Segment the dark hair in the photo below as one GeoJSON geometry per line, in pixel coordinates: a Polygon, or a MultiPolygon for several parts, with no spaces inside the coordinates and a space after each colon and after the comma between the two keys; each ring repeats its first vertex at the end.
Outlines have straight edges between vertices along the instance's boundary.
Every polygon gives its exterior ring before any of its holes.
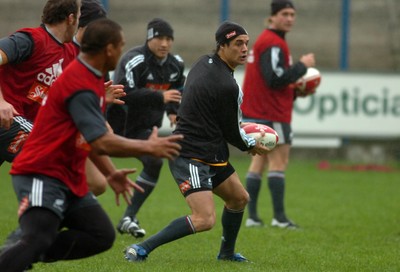
{"type": "Polygon", "coordinates": [[[56,24],[61,22],[65,20],[70,14],[74,14],[76,18],[77,17],[80,6],[81,0],[48,0],[43,9],[42,18],[42,23],[47,24],[56,24]]]}
{"type": "Polygon", "coordinates": [[[99,53],[102,50],[109,44],[117,45],[122,39],[121,30],[122,32],[122,27],[118,23],[106,18],[101,19],[89,23],[83,35],[81,45],[81,52],[92,55],[99,53]]]}
{"type": "Polygon", "coordinates": [[[296,9],[295,8],[293,2],[290,0],[272,0],[271,7],[271,15],[275,15],[276,14],[283,9],[288,8],[296,9]]]}
{"type": "Polygon", "coordinates": [[[78,27],[84,27],[91,22],[97,19],[103,18],[107,18],[107,13],[105,9],[101,3],[97,0],[82,0],[81,13],[81,17],[80,15],[78,27]]]}

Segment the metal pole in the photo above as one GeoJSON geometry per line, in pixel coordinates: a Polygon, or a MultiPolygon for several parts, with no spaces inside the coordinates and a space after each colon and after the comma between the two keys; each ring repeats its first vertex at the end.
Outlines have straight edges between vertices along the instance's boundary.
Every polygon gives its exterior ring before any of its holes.
{"type": "Polygon", "coordinates": [[[230,0],[221,0],[220,17],[220,22],[222,22],[229,19],[229,8],[230,0]]]}
{"type": "Polygon", "coordinates": [[[109,9],[109,1],[107,0],[101,0],[102,4],[108,13],[109,9]]]}
{"type": "Polygon", "coordinates": [[[348,57],[349,45],[348,47],[349,41],[349,32],[350,16],[350,12],[351,0],[342,0],[342,7],[341,34],[341,38],[340,59],[340,70],[344,71],[348,70],[348,57]]]}

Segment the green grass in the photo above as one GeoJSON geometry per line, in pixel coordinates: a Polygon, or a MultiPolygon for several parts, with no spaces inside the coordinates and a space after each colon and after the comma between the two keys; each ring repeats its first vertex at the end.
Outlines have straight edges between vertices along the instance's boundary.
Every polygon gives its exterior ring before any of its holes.
{"type": "MultiPolygon", "coordinates": [[[[287,172],[287,182],[286,205],[289,217],[293,218],[302,228],[297,231],[274,229],[267,226],[263,228],[242,228],[237,243],[237,250],[251,260],[251,264],[219,262],[215,259],[220,246],[221,225],[219,220],[223,203],[216,197],[218,222],[212,231],[189,236],[156,249],[144,263],[128,263],[123,258],[122,250],[128,245],[134,243],[135,239],[126,235],[118,235],[113,248],[105,253],[82,260],[35,265],[34,271],[68,272],[81,271],[231,271],[400,271],[400,173],[325,171],[318,170],[316,161],[293,160],[287,172]]],[[[160,182],[151,196],[145,204],[138,216],[142,225],[151,236],[175,218],[190,213],[170,174],[166,163],[160,182]]],[[[3,165],[0,170],[2,210],[0,217],[0,239],[4,239],[16,225],[16,200],[8,174],[9,165],[3,165]]],[[[125,206],[116,207],[112,190],[98,198],[116,225],[123,213],[125,206]]],[[[271,221],[271,213],[269,193],[264,180],[260,200],[259,210],[265,222],[271,221]]],[[[249,162],[249,157],[244,155],[232,158],[232,161],[243,181],[249,162]]],[[[119,167],[141,167],[136,161],[130,159],[114,160],[119,167]]]]}

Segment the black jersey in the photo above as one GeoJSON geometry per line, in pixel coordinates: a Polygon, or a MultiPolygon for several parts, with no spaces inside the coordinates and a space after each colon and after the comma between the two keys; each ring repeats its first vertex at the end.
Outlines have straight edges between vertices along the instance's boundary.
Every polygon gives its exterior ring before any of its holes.
{"type": "Polygon", "coordinates": [[[190,70],[186,81],[181,103],[178,113],[178,120],[176,129],[174,131],[175,134],[184,134],[184,139],[179,143],[182,145],[181,156],[185,157],[198,159],[210,164],[215,164],[227,162],[229,157],[229,152],[227,143],[231,144],[243,151],[248,150],[255,146],[255,140],[245,135],[244,131],[240,128],[241,116],[240,106],[242,101],[242,92],[240,87],[233,76],[233,70],[229,68],[227,64],[221,60],[217,54],[202,56],[190,70]]]}
{"type": "Polygon", "coordinates": [[[147,45],[137,47],[133,48],[124,54],[118,64],[114,74],[114,84],[122,84],[127,95],[121,99],[125,101],[125,105],[112,105],[107,112],[107,119],[116,133],[135,139],[135,132],[144,129],[150,129],[154,126],[161,127],[164,112],[176,114],[178,107],[178,103],[171,103],[165,104],[162,92],[168,90],[173,89],[182,90],[185,81],[183,60],[177,55],[168,54],[167,58],[161,62],[156,58],[147,45]]]}

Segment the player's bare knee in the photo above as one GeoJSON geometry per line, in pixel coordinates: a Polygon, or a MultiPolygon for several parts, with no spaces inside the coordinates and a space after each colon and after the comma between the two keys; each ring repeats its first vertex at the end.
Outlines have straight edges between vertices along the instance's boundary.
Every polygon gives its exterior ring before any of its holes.
{"type": "Polygon", "coordinates": [[[207,231],[212,229],[215,224],[216,220],[216,218],[215,213],[214,215],[197,217],[198,218],[196,218],[192,216],[191,218],[197,232],[207,231]]]}
{"type": "Polygon", "coordinates": [[[250,200],[250,198],[248,192],[244,190],[241,194],[237,194],[230,199],[225,202],[225,206],[229,209],[236,210],[240,210],[244,209],[250,200]]]}
{"type": "Polygon", "coordinates": [[[238,209],[244,209],[248,203],[250,199],[249,194],[247,192],[243,192],[245,193],[241,194],[239,198],[237,198],[236,202],[236,206],[238,206],[238,209]]]}

